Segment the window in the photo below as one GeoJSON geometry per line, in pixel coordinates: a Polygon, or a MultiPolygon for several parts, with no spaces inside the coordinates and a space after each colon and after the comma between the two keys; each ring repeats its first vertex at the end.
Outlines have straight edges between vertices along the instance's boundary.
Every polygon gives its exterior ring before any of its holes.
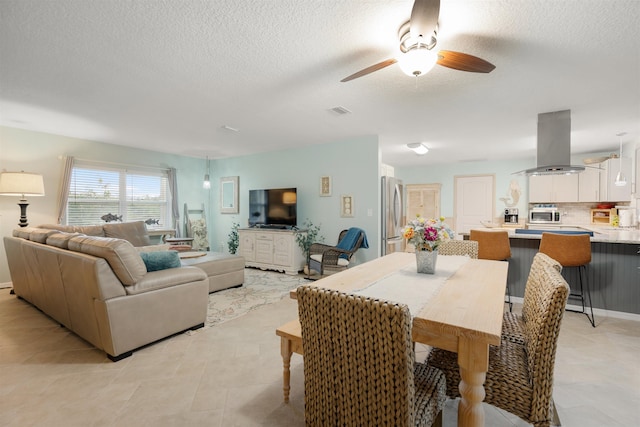
{"type": "Polygon", "coordinates": [[[117,221],[147,221],[150,227],[165,227],[171,225],[171,197],[168,186],[167,172],[163,170],[146,170],[142,167],[138,170],[114,166],[77,162],[73,168],[70,183],[66,214],[66,224],[71,225],[91,225],[117,221]]]}

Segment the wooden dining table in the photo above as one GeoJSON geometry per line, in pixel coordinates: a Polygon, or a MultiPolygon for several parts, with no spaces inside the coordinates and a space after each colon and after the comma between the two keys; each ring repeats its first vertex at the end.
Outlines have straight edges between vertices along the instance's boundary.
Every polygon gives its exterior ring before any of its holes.
{"type": "MultiPolygon", "coordinates": [[[[484,413],[482,402],[485,396],[484,385],[488,368],[489,345],[500,346],[508,266],[506,262],[439,256],[435,275],[417,274],[415,267],[415,254],[398,252],[384,256],[314,282],[314,286],[377,297],[386,293],[397,294],[405,282],[410,290],[406,297],[412,316],[412,336],[414,341],[458,353],[461,378],[459,386],[461,397],[458,409],[458,426],[484,426],[484,413]],[[422,305],[418,302],[420,293],[429,294],[422,305]],[[424,285],[424,293],[419,289],[424,285]]],[[[293,289],[290,297],[297,298],[293,289]]]]}

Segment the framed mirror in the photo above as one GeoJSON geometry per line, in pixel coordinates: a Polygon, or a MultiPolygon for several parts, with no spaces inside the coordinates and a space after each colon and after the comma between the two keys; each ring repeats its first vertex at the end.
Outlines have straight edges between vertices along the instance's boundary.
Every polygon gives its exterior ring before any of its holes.
{"type": "Polygon", "coordinates": [[[238,198],[239,190],[238,186],[239,176],[233,177],[224,177],[220,178],[220,213],[238,213],[239,211],[238,198]]]}

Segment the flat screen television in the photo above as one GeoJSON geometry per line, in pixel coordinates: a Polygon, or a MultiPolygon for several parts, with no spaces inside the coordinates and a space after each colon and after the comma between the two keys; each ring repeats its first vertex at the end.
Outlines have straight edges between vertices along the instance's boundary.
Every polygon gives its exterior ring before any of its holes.
{"type": "Polygon", "coordinates": [[[297,226],[297,188],[282,188],[277,189],[249,190],[249,226],[261,226],[277,228],[287,228],[297,226]]]}

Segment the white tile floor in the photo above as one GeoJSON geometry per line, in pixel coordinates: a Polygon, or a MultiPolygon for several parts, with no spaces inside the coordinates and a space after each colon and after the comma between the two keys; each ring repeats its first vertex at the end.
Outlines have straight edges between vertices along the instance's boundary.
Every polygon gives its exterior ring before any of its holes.
{"type": "MultiPolygon", "coordinates": [[[[192,335],[182,334],[135,352],[133,356],[116,363],[110,362],[105,356],[28,304],[10,295],[8,289],[0,289],[0,426],[281,426],[292,427],[304,425],[302,359],[297,354],[293,356],[291,404],[282,403],[281,361],[275,328],[298,315],[295,302],[288,299],[256,310],[242,317],[192,335]]],[[[640,426],[640,322],[597,317],[597,328],[592,328],[583,314],[565,313],[557,356],[554,393],[561,421],[567,427],[640,426]]],[[[511,415],[485,404],[486,425],[498,427],[529,425],[511,415]]],[[[456,426],[456,401],[448,401],[444,414],[444,426],[456,426]]],[[[418,347],[417,360],[424,359],[426,349],[418,347]]]]}

